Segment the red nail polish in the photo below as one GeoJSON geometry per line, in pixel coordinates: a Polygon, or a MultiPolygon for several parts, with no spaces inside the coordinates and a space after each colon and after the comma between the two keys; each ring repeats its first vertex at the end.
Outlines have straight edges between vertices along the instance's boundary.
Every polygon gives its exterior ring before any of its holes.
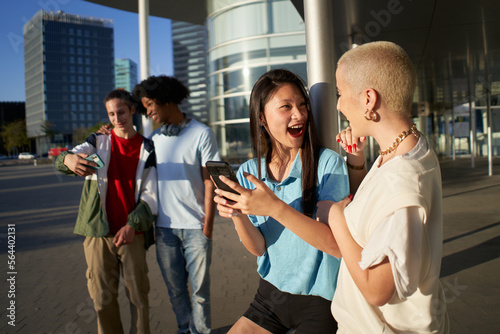
{"type": "Polygon", "coordinates": [[[337,139],[337,143],[341,142],[340,141],[340,139],[337,139]]]}
{"type": "Polygon", "coordinates": [[[351,200],[353,199],[353,194],[351,194],[347,197],[351,200]]]}
{"type": "Polygon", "coordinates": [[[356,152],[357,150],[357,145],[355,144],[353,144],[353,151],[356,152]]]}
{"type": "Polygon", "coordinates": [[[352,146],[350,145],[348,145],[348,152],[351,153],[352,153],[352,146]]]}

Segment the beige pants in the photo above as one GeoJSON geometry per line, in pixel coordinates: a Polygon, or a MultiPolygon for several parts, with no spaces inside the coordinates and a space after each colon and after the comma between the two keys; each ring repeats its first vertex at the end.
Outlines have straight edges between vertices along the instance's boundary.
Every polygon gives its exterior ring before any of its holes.
{"type": "Polygon", "coordinates": [[[120,275],[122,272],[126,294],[130,302],[131,322],[131,333],[150,333],[149,320],[149,309],[148,294],[150,289],[146,259],[146,251],[144,247],[144,235],[136,235],[132,243],[116,248],[113,242],[113,237],[105,237],[101,238],[87,237],[84,242],[84,250],[88,268],[87,273],[88,290],[93,301],[97,314],[99,334],[113,334],[123,333],[123,328],[121,323],[119,305],[117,301],[120,275]]]}

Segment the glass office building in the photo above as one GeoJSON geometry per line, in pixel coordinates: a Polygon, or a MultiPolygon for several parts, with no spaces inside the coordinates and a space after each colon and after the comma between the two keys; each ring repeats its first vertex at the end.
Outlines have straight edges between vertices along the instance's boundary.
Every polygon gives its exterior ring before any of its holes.
{"type": "Polygon", "coordinates": [[[208,6],[207,30],[208,34],[208,51],[210,124],[217,136],[221,155],[232,160],[246,160],[251,153],[248,110],[250,93],[254,83],[264,73],[273,68],[287,68],[307,80],[305,36],[305,26],[303,20],[291,2],[287,0],[238,1],[214,0],[207,2],[208,6]]]}
{"type": "Polygon", "coordinates": [[[40,10],[24,25],[25,78],[26,96],[26,121],[28,137],[36,137],[37,153],[45,153],[52,143],[47,142],[44,126],[49,122],[57,135],[50,140],[55,140],[60,144],[71,144],[73,133],[76,129],[90,127],[101,121],[106,121],[107,117],[103,101],[104,97],[114,86],[114,41],[112,20],[74,15],[61,12],[47,12],[40,10]]]}
{"type": "Polygon", "coordinates": [[[208,123],[208,108],[207,85],[207,42],[205,26],[177,21],[172,21],[172,35],[173,47],[174,69],[174,76],[186,85],[190,91],[190,96],[181,105],[182,110],[188,115],[204,123],[208,123]]]}
{"type": "Polygon", "coordinates": [[[120,88],[124,89],[130,92],[132,92],[133,89],[138,82],[137,65],[135,62],[129,59],[115,59],[115,88],[119,89],[120,88]]]}
{"type": "MultiPolygon", "coordinates": [[[[138,82],[138,75],[137,64],[133,61],[129,59],[115,59],[115,89],[124,89],[130,92],[132,92],[135,86],[138,82]]],[[[142,115],[138,113],[134,113],[133,118],[133,122],[137,129],[141,129],[142,123],[142,115]]]]}

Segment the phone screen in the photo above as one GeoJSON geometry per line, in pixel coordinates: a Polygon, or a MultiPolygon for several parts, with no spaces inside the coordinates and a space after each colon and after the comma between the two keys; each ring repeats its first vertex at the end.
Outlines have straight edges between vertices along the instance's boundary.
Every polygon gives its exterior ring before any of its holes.
{"type": "Polygon", "coordinates": [[[227,162],[219,161],[207,161],[206,165],[207,169],[211,176],[217,188],[237,194],[240,194],[228,186],[219,179],[219,175],[222,175],[230,179],[235,182],[239,182],[238,181],[235,174],[233,169],[227,162]]]}

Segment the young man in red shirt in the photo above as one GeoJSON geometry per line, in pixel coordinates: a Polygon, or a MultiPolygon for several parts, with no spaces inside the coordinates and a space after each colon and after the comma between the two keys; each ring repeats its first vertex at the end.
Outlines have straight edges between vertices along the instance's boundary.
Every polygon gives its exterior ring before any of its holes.
{"type": "Polygon", "coordinates": [[[153,142],[139,134],[134,128],[132,118],[135,111],[135,101],[129,92],[122,90],[115,90],[106,95],[105,104],[109,119],[114,127],[110,136],[92,133],[87,140],[70,151],[61,153],[55,161],[55,168],[66,174],[86,177],[74,233],[86,236],[84,248],[87,265],[88,288],[97,313],[99,333],[123,333],[117,296],[120,276],[121,272],[131,308],[131,328],[136,328],[137,333],[149,333],[149,280],[147,276],[146,250],[153,242],[153,223],[158,213],[156,163],[153,142]],[[97,164],[86,159],[95,152],[105,165],[96,170],[97,164]]]}

